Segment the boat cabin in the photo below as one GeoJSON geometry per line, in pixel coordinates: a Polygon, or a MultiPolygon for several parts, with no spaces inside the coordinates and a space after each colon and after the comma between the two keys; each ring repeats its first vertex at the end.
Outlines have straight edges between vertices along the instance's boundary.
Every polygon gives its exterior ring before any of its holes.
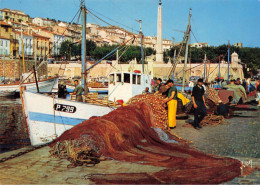
{"type": "Polygon", "coordinates": [[[142,94],[146,87],[149,87],[149,91],[151,91],[151,79],[149,75],[141,74],[142,73],[128,72],[117,72],[115,73],[111,73],[109,76],[109,85],[108,96],[109,100],[113,101],[122,100],[126,103],[129,99],[137,95],[142,94]]]}

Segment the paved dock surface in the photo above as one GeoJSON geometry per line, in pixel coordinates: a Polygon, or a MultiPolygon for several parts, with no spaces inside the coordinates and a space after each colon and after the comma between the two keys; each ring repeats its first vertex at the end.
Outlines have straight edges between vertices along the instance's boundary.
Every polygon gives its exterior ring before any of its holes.
{"type": "MultiPolygon", "coordinates": [[[[15,158],[0,163],[0,184],[9,185],[23,185],[27,184],[34,185],[65,185],[74,184],[81,185],[94,183],[87,179],[87,175],[92,174],[103,174],[126,173],[138,173],[145,172],[149,174],[164,169],[164,167],[157,167],[132,163],[119,162],[111,160],[102,162],[93,167],[87,167],[83,166],[74,168],[66,168],[71,163],[64,159],[51,158],[49,154],[49,147],[45,145],[45,147],[35,150],[15,158]]],[[[199,150],[208,153],[235,158],[254,167],[256,166],[260,167],[260,123],[259,125],[260,111],[239,111],[238,114],[249,117],[237,117],[226,120],[224,124],[213,127],[204,127],[200,130],[193,129],[192,127],[184,127],[185,121],[178,121],[177,128],[172,130],[172,132],[188,140],[193,141],[193,147],[195,147],[199,150]]],[[[256,171],[248,176],[241,176],[223,184],[253,184],[255,185],[260,184],[260,171],[256,171]]],[[[0,159],[29,149],[32,147],[28,147],[17,150],[1,154],[0,159]]]]}

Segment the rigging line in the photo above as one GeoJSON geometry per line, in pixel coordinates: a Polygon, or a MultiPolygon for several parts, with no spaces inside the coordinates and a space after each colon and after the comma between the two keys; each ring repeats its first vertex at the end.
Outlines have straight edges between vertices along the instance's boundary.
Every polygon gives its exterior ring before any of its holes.
{"type": "Polygon", "coordinates": [[[62,37],[64,34],[68,29],[71,24],[77,15],[80,11],[82,9],[79,9],[77,13],[75,15],[71,21],[70,23],[69,21],[69,24],[63,32],[58,38],[57,41],[55,41],[53,45],[49,50],[49,53],[45,56],[48,56],[49,55],[51,50],[54,48],[56,43],[58,43],[58,42],[62,37]]]}
{"type": "Polygon", "coordinates": [[[191,32],[197,43],[199,43],[192,30],[191,31],[191,32]]]}
{"type": "MultiPolygon", "coordinates": [[[[56,43],[60,40],[61,37],[69,27],[70,26],[72,22],[80,11],[82,9],[80,8],[71,21],[64,31],[62,35],[59,37],[58,36],[58,40],[54,42],[52,47],[50,49],[49,47],[49,52],[44,56],[46,57],[50,55],[50,53],[54,47],[56,43]]],[[[22,79],[22,83],[28,79],[33,73],[33,71],[31,71],[31,72],[23,81],[22,79]]]]}
{"type": "MultiPolygon", "coordinates": [[[[109,75],[113,69],[113,68],[117,70],[118,72],[119,69],[115,67],[117,65],[120,65],[121,68],[121,72],[122,71],[122,67],[121,64],[119,64],[119,62],[118,60],[114,66],[113,66],[111,63],[111,68],[109,72],[108,70],[108,75],[106,76],[110,76],[109,75]]],[[[125,46],[124,46],[120,49],[118,49],[118,52],[127,47],[125,46]]],[[[121,58],[117,59],[119,60],[121,58]]]]}
{"type": "Polygon", "coordinates": [[[99,20],[98,22],[97,20],[92,14],[88,14],[93,20],[96,24],[100,24],[99,20]]]}
{"type": "Polygon", "coordinates": [[[191,17],[191,21],[195,24],[191,24],[194,25],[195,31],[198,37],[198,34],[195,21],[193,17],[191,17]]]}
{"type": "Polygon", "coordinates": [[[79,21],[81,14],[81,10],[77,19],[77,22],[76,22],[78,25],[79,21]]]}
{"type": "MultiPolygon", "coordinates": [[[[75,18],[80,11],[82,9],[80,8],[71,21],[72,22],[69,22],[68,26],[66,28],[63,33],[62,33],[60,37],[59,36],[57,42],[56,40],[54,44],[58,42],[61,38],[61,36],[63,36],[66,31],[67,31],[69,27],[72,23],[75,18]]],[[[53,46],[52,49],[54,46],[53,44],[53,46]]]]}
{"type": "Polygon", "coordinates": [[[181,44],[181,46],[179,50],[175,60],[175,64],[174,65],[173,63],[171,68],[168,72],[168,77],[172,76],[172,73],[173,75],[176,67],[177,67],[177,63],[178,64],[181,62],[179,58],[180,58],[183,46],[184,46],[184,38],[181,44]]]}
{"type": "Polygon", "coordinates": [[[88,12],[98,19],[110,26],[114,26],[112,25],[101,18],[92,13],[89,9],[88,12]]]}
{"type": "Polygon", "coordinates": [[[126,25],[122,24],[121,23],[110,18],[94,10],[90,8],[87,9],[90,10],[91,10],[96,13],[110,20],[111,21],[112,21],[127,28],[131,30],[133,30],[137,32],[140,32],[137,30],[133,29],[133,28],[126,25]]]}
{"type": "MultiPolygon", "coordinates": [[[[109,58],[114,55],[116,55],[116,50],[115,52],[108,56],[107,58],[109,58]]],[[[124,46],[118,49],[118,51],[120,51],[124,48],[126,47],[124,46]]]]}
{"type": "Polygon", "coordinates": [[[131,46],[126,46],[124,51],[123,51],[119,57],[118,61],[119,59],[120,61],[120,59],[124,54],[130,47],[131,46]]]}

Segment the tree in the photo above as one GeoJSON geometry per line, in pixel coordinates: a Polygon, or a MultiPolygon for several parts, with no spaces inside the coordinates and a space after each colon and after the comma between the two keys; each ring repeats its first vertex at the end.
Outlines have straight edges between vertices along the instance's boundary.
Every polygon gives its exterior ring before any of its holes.
{"type": "Polygon", "coordinates": [[[71,55],[71,48],[72,42],[67,40],[66,40],[61,43],[60,54],[62,56],[67,60],[69,60],[69,59],[71,55]]]}
{"type": "MultiPolygon", "coordinates": [[[[65,57],[66,61],[67,60],[71,59],[71,57],[81,57],[81,44],[79,43],[74,43],[70,41],[66,40],[61,43],[60,55],[65,57]]],[[[86,40],[86,55],[89,56],[96,47],[96,45],[93,41],[89,40],[86,40]]]]}
{"type": "Polygon", "coordinates": [[[91,40],[86,40],[86,54],[87,56],[91,56],[91,53],[95,50],[97,46],[95,42],[91,40]]]}

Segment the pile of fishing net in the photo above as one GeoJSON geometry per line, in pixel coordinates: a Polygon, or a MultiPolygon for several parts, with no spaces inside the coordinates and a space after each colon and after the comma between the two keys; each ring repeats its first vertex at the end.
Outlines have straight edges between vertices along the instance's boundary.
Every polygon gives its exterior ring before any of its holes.
{"type": "Polygon", "coordinates": [[[215,126],[223,123],[224,119],[225,119],[224,116],[221,115],[207,114],[203,119],[200,124],[202,126],[215,126]]]}
{"type": "Polygon", "coordinates": [[[150,173],[106,174],[107,173],[89,175],[87,178],[97,184],[217,184],[228,181],[240,175],[240,171],[241,163],[237,160],[231,158],[208,155],[190,148],[184,144],[176,137],[161,129],[156,127],[156,118],[153,113],[153,105],[145,101],[135,102],[127,106],[119,108],[101,117],[93,117],[65,132],[50,145],[53,156],[63,156],[76,163],[78,159],[79,165],[83,165],[85,160],[87,165],[97,163],[104,159],[110,159],[133,163],[137,163],[140,165],[149,165],[161,167],[165,167],[165,169],[154,173],[150,173]]]}
{"type": "Polygon", "coordinates": [[[155,127],[161,128],[161,129],[169,131],[170,129],[168,125],[168,113],[166,109],[165,108],[165,103],[163,102],[164,98],[163,99],[162,95],[146,94],[141,94],[143,95],[138,95],[130,99],[127,103],[128,105],[134,103],[139,102],[143,102],[148,103],[151,107],[152,113],[155,123],[155,127]]]}

